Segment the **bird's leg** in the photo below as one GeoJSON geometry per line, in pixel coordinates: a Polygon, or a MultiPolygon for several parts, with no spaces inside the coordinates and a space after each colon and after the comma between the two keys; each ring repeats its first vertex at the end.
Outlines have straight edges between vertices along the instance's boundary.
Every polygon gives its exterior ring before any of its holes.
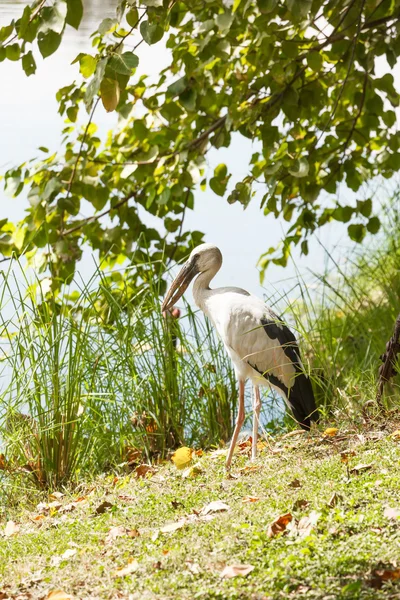
{"type": "Polygon", "coordinates": [[[259,423],[259,419],[261,407],[261,403],[259,386],[253,386],[254,393],[253,408],[253,421],[252,444],[252,452],[251,459],[254,460],[256,459],[257,451],[257,444],[259,423]]]}
{"type": "Polygon", "coordinates": [[[237,418],[235,427],[230,446],[226,463],[226,469],[229,470],[230,468],[232,457],[235,447],[239,433],[243,424],[245,418],[244,401],[244,381],[239,379],[239,405],[237,418]]]}

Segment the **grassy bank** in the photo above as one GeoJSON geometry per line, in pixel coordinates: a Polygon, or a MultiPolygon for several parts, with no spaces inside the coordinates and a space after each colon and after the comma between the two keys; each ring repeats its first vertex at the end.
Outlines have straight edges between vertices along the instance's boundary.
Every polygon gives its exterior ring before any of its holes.
{"type": "Polygon", "coordinates": [[[92,482],[83,482],[75,489],[62,489],[63,496],[49,496],[39,492],[26,496],[2,515],[0,550],[1,598],[46,598],[52,590],[62,590],[73,598],[242,599],[314,598],[319,599],[361,599],[398,598],[400,593],[399,546],[400,518],[400,493],[398,473],[400,442],[392,431],[399,428],[398,417],[392,415],[390,427],[381,421],[368,421],[356,429],[343,427],[332,437],[319,432],[284,435],[263,446],[258,461],[250,463],[247,455],[249,448],[245,444],[235,458],[231,477],[225,476],[223,451],[194,457],[199,466],[194,477],[186,477],[169,462],[155,467],[143,477],[144,469],[105,476],[92,482]],[[254,567],[246,576],[222,577],[224,569],[237,563],[254,567]],[[289,513],[292,519],[285,531],[277,532],[278,526],[269,527],[279,516],[289,513]]]}

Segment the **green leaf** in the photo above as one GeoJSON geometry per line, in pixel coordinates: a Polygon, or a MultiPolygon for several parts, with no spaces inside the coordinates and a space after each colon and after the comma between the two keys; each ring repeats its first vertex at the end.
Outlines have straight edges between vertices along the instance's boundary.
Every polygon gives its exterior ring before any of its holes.
{"type": "Polygon", "coordinates": [[[172,96],[175,96],[181,94],[186,88],[188,86],[186,77],[182,77],[170,85],[169,85],[166,92],[172,96]]]}
{"type": "Polygon", "coordinates": [[[369,217],[372,211],[372,200],[370,199],[364,200],[366,201],[357,200],[357,209],[359,213],[365,217],[369,217]]]}
{"type": "Polygon", "coordinates": [[[0,43],[6,40],[10,37],[13,32],[14,28],[14,23],[10,23],[12,24],[0,28],[0,43]]]}
{"type": "Polygon", "coordinates": [[[375,234],[379,231],[381,225],[380,220],[379,218],[375,216],[370,218],[367,224],[367,229],[370,233],[375,234]]]}
{"type": "Polygon", "coordinates": [[[56,202],[61,210],[65,210],[68,213],[73,216],[77,216],[79,212],[80,208],[80,201],[79,197],[75,196],[71,196],[69,197],[61,198],[56,202]]]}
{"type": "Polygon", "coordinates": [[[83,13],[83,5],[82,0],[67,0],[67,8],[66,23],[73,27],[73,28],[78,29],[82,19],[83,13]]]}
{"type": "Polygon", "coordinates": [[[353,224],[348,227],[348,232],[350,239],[358,243],[361,243],[364,238],[366,234],[366,228],[364,225],[360,224],[353,224]]]}
{"type": "Polygon", "coordinates": [[[20,19],[17,27],[18,33],[18,38],[23,39],[24,39],[25,33],[29,25],[32,11],[30,6],[25,6],[21,19],[20,19]]]}
{"type": "Polygon", "coordinates": [[[163,0],[141,0],[141,3],[148,7],[162,7],[163,5],[163,0]]]}
{"type": "Polygon", "coordinates": [[[257,0],[257,5],[261,13],[267,14],[271,12],[275,9],[278,4],[278,0],[257,0]]]}
{"type": "Polygon", "coordinates": [[[311,69],[315,72],[316,72],[320,71],[323,65],[323,59],[320,53],[315,51],[314,52],[310,52],[307,56],[307,63],[310,68],[311,69]]]}
{"type": "Polygon", "coordinates": [[[113,18],[107,18],[103,19],[99,26],[98,30],[101,35],[104,35],[111,31],[117,24],[117,20],[113,18]]]}
{"type": "Polygon", "coordinates": [[[57,34],[61,34],[64,28],[67,14],[67,4],[65,0],[57,0],[52,7],[46,7],[42,10],[41,14],[42,20],[39,28],[39,32],[43,34],[51,31],[57,34]]]}
{"type": "Polygon", "coordinates": [[[126,17],[126,19],[130,27],[136,27],[138,23],[139,19],[139,14],[137,8],[133,7],[127,12],[126,17]]]}
{"type": "Polygon", "coordinates": [[[126,52],[120,55],[118,54],[113,54],[109,60],[107,66],[116,72],[125,75],[131,75],[133,70],[137,67],[139,63],[139,59],[134,53],[130,52],[126,52]]]}
{"type": "Polygon", "coordinates": [[[20,47],[18,43],[14,43],[7,46],[6,47],[6,58],[12,61],[16,61],[19,60],[20,56],[20,51],[21,51],[20,47]]]}
{"type": "Polygon", "coordinates": [[[45,58],[53,54],[58,48],[61,42],[62,38],[59,34],[53,31],[49,31],[44,35],[39,34],[38,41],[38,46],[43,58],[45,58]]]}
{"type": "Polygon", "coordinates": [[[234,13],[236,12],[242,0],[234,0],[232,10],[233,14],[234,13]]]}
{"type": "Polygon", "coordinates": [[[169,188],[165,188],[162,192],[158,197],[157,200],[157,204],[160,205],[166,205],[169,200],[171,195],[171,191],[169,188]]]}
{"type": "Polygon", "coordinates": [[[3,62],[6,58],[6,48],[1,46],[0,47],[0,62],[3,62]]]}
{"type": "Polygon", "coordinates": [[[85,103],[86,109],[89,113],[95,94],[96,96],[99,90],[101,82],[103,78],[107,63],[108,58],[104,58],[98,61],[95,73],[92,79],[88,85],[86,90],[84,99],[85,103]]]}
{"type": "Polygon", "coordinates": [[[179,95],[179,101],[181,105],[189,111],[194,111],[196,108],[196,104],[197,94],[195,90],[193,89],[187,89],[179,95]]]}
{"type": "Polygon", "coordinates": [[[33,75],[35,73],[36,69],[36,64],[33,55],[31,51],[28,51],[22,58],[22,66],[24,71],[27,76],[33,75]]]}
{"type": "Polygon", "coordinates": [[[96,59],[92,56],[87,54],[83,54],[85,55],[81,55],[81,57],[79,61],[80,65],[80,71],[84,78],[88,78],[92,76],[96,69],[97,63],[96,59]]]}
{"type": "Polygon", "coordinates": [[[155,44],[162,39],[164,33],[164,29],[159,25],[155,23],[151,24],[147,20],[141,22],[140,27],[140,31],[143,38],[145,42],[149,45],[155,44]]]}
{"type": "Polygon", "coordinates": [[[77,116],[79,111],[79,107],[78,105],[74,105],[69,107],[68,107],[66,111],[68,119],[72,122],[75,123],[77,119],[77,116]]]}
{"type": "Polygon", "coordinates": [[[115,110],[119,102],[120,96],[120,89],[118,81],[108,78],[104,78],[101,83],[100,88],[101,98],[103,105],[107,112],[111,112],[115,110]]]}
{"type": "Polygon", "coordinates": [[[304,158],[304,157],[294,161],[290,167],[288,169],[289,173],[293,176],[297,178],[301,178],[307,176],[309,172],[309,164],[306,158],[304,158]]]}
{"type": "Polygon", "coordinates": [[[251,198],[251,187],[248,183],[244,182],[238,182],[235,187],[235,188],[228,197],[227,200],[230,205],[238,201],[246,208],[251,198]]]}

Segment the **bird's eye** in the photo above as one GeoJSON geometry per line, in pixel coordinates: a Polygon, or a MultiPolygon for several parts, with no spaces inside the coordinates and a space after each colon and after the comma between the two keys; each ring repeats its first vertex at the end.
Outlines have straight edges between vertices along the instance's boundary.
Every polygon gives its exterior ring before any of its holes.
{"type": "Polygon", "coordinates": [[[201,256],[199,254],[195,254],[193,257],[193,258],[196,262],[199,258],[201,256]]]}

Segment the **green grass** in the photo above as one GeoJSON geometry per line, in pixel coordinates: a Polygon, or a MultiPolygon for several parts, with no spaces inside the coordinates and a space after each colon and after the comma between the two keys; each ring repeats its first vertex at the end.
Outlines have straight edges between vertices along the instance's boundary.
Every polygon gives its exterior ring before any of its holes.
{"type": "MultiPolygon", "coordinates": [[[[31,492],[2,514],[2,528],[7,520],[14,520],[21,527],[17,535],[0,541],[0,590],[13,597],[28,591],[32,598],[43,598],[50,590],[61,589],[77,598],[227,599],[275,599],[300,597],[318,599],[360,599],[399,598],[400,580],[383,582],[375,572],[393,569],[399,555],[400,518],[390,519],[383,514],[386,507],[400,508],[399,476],[400,443],[392,437],[380,420],[365,427],[341,429],[336,437],[326,438],[320,432],[275,438],[271,449],[265,446],[255,465],[258,469],[239,471],[252,465],[246,455],[235,455],[232,478],[227,478],[223,468],[224,457],[213,458],[207,454],[198,459],[203,471],[194,478],[186,478],[171,464],[160,465],[151,477],[137,480],[134,473],[103,476],[76,489],[65,488],[62,507],[82,495],[87,500],[71,512],[56,511],[39,521],[32,520],[38,513],[36,502],[49,500],[43,493],[31,492]],[[294,531],[271,538],[267,534],[268,524],[287,511],[297,520],[308,515],[316,516],[316,525],[308,535],[302,536],[294,531]],[[256,568],[245,578],[220,579],[223,567],[234,563],[250,564],[256,568]],[[229,505],[229,510],[206,520],[196,515],[204,505],[219,499],[229,505]],[[108,531],[117,525],[139,530],[140,537],[120,536],[110,543],[106,542],[108,531]],[[183,517],[189,520],[186,526],[171,533],[160,533],[160,527],[183,517]],[[137,571],[125,577],[114,576],[116,570],[127,565],[132,558],[138,561],[137,571]],[[107,513],[96,514],[96,508],[106,499],[112,506],[107,513]],[[350,470],[359,463],[373,465],[357,475],[350,470]],[[68,549],[76,550],[75,556],[63,560],[55,560],[68,549]],[[340,452],[354,450],[347,466],[342,461],[340,452]],[[327,506],[334,491],[341,497],[335,507],[327,506]],[[302,510],[294,507],[297,500],[307,500],[310,504],[302,510]],[[256,503],[242,503],[244,496],[260,497],[256,503]],[[289,485],[297,477],[301,487],[289,485]]],[[[398,427],[392,418],[391,429],[398,427]]]]}

